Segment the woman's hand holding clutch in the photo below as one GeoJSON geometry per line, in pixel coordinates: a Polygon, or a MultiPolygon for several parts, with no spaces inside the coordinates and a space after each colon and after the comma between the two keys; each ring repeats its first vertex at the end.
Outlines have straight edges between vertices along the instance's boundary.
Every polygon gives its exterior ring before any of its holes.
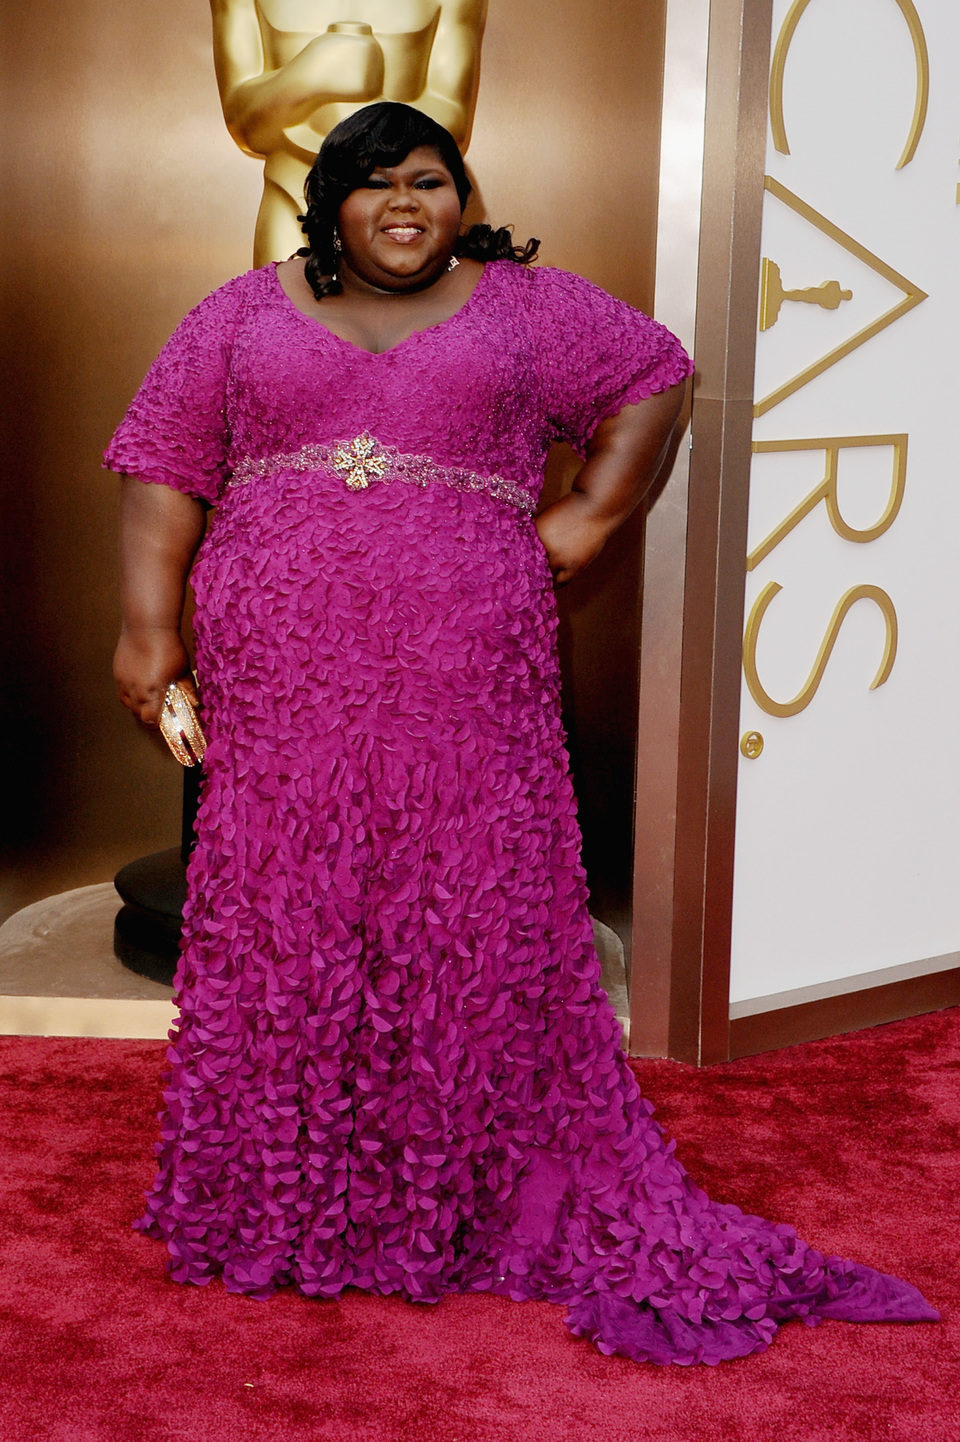
{"type": "Polygon", "coordinates": [[[164,627],[123,628],[114,657],[114,675],[121,701],[145,725],[157,728],[165,693],[169,685],[178,684],[192,704],[196,705],[198,700],[187,652],[178,629],[164,627]]]}

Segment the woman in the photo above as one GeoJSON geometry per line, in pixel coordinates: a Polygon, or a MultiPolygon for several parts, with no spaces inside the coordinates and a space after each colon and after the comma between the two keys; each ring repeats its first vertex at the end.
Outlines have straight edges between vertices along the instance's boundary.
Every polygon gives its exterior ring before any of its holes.
{"type": "Polygon", "coordinates": [[[558,705],[552,588],[593,560],[657,473],[691,366],[670,332],[573,275],[526,267],[536,246],[514,248],[506,232],[459,231],[469,186],[453,139],[429,118],[398,104],[377,104],[344,121],[327,137],[307,185],[306,252],[227,283],[187,316],[152,368],[106,456],[123,474],[123,630],[115,666],[123,702],[151,726],[168,682],[193,690],[179,627],[184,585],[211,503],[219,510],[194,566],[197,660],[209,746],[189,892],[157,1178],[138,1227],[167,1244],[173,1278],[266,1297],[281,1282],[322,1297],[353,1286],[430,1301],[453,1289],[563,1300],[571,1330],[636,1359],[709,1363],[764,1348],[784,1318],[919,1319],[937,1316],[908,1284],[810,1250],[792,1232],[707,1200],[673,1158],[618,1046],[619,1027],[600,987],[558,705]],[[546,451],[560,437],[587,457],[572,492],[533,518],[546,451]]]}

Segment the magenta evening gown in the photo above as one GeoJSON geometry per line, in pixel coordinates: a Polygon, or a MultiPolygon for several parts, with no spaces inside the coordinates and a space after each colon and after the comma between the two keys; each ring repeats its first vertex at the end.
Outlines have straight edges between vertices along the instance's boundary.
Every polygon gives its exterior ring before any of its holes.
{"type": "Polygon", "coordinates": [[[155,1181],[137,1227],[166,1244],[173,1279],[266,1297],[281,1283],[322,1298],[352,1287],[430,1302],[451,1291],[487,1291],[566,1304],[568,1327],[606,1351],[662,1363],[716,1362],[765,1348],[784,1319],[925,1320],[937,1315],[909,1284],[807,1247],[793,1231],[708,1199],[673,1156],[620,1048],[619,1026],[600,984],[559,707],[552,576],[532,521],[548,447],[559,438],[582,450],[600,419],[689,375],[690,360],[665,328],[574,275],[491,263],[460,312],[379,355],[336,338],[290,303],[271,265],[228,282],[188,315],[155,362],[106,453],[108,467],[218,504],[194,568],[196,653],[209,745],[184,927],[155,1181]]]}

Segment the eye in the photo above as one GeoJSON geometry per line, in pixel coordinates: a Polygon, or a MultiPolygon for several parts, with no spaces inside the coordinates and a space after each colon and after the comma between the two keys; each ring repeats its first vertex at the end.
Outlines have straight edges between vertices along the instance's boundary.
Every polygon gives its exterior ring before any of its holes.
{"type": "Polygon", "coordinates": [[[379,189],[384,189],[389,188],[389,182],[384,177],[375,175],[367,178],[364,184],[364,188],[379,189]]]}
{"type": "Polygon", "coordinates": [[[415,188],[432,190],[443,186],[446,182],[442,179],[438,177],[425,177],[416,182],[415,188]]]}

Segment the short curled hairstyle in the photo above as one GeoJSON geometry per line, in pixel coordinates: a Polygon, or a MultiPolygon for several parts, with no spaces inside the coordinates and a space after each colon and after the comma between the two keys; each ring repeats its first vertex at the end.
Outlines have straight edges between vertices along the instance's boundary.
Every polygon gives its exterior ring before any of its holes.
{"type": "MultiPolygon", "coordinates": [[[[333,244],[340,205],[352,191],[364,184],[375,167],[389,167],[401,163],[414,148],[428,147],[436,151],[454,179],[462,213],[472,189],[460,152],[451,133],[423,112],[401,103],[384,101],[361,108],[336,125],[325,138],[305,184],[306,213],[298,217],[308,243],[296,253],[306,258],[305,276],[317,300],[342,291],[336,276],[337,260],[333,244]]],[[[514,245],[511,228],[477,224],[458,237],[454,254],[484,262],[505,259],[528,265],[537,255],[539,240],[529,239],[524,246],[514,245]]]]}

